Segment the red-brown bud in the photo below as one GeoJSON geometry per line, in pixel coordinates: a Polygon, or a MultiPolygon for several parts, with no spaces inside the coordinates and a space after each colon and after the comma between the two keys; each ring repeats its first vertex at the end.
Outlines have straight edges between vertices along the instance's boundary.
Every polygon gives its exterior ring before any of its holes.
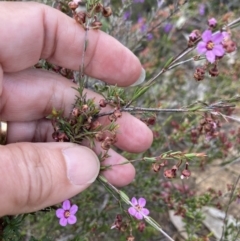
{"type": "Polygon", "coordinates": [[[219,72],[217,66],[212,67],[214,68],[209,69],[209,74],[213,77],[215,77],[219,75],[219,72]]]}
{"type": "Polygon", "coordinates": [[[54,133],[53,131],[52,138],[56,141],[58,141],[58,137],[59,133],[55,131],[54,133]]]}
{"type": "Polygon", "coordinates": [[[61,132],[63,133],[59,133],[58,136],[58,141],[61,142],[65,142],[69,141],[69,138],[68,137],[65,133],[61,132]]]}
{"type": "Polygon", "coordinates": [[[112,139],[108,137],[106,137],[104,141],[103,141],[101,145],[102,149],[107,150],[109,150],[112,144],[112,139]]]}
{"type": "Polygon", "coordinates": [[[84,12],[79,12],[76,14],[74,14],[74,18],[77,22],[81,24],[81,25],[86,23],[86,13],[84,12]]]}
{"type": "Polygon", "coordinates": [[[71,116],[78,117],[80,114],[80,110],[76,107],[74,108],[73,109],[71,114],[73,115],[71,116]]]}
{"type": "Polygon", "coordinates": [[[102,131],[98,132],[95,136],[95,139],[100,142],[102,142],[104,140],[105,136],[103,132],[102,131]]]}
{"type": "Polygon", "coordinates": [[[140,222],[138,225],[138,230],[141,232],[143,232],[146,226],[145,222],[140,222]]]}
{"type": "Polygon", "coordinates": [[[175,178],[176,176],[176,169],[168,169],[164,171],[164,176],[167,178],[172,179],[170,178],[175,178]]]}
{"type": "Polygon", "coordinates": [[[86,104],[85,103],[82,107],[82,111],[85,112],[88,110],[88,105],[86,104]]]}
{"type": "Polygon", "coordinates": [[[154,163],[152,166],[152,170],[155,172],[159,172],[161,168],[161,165],[157,163],[154,163]]]}
{"type": "Polygon", "coordinates": [[[181,175],[181,179],[187,178],[188,179],[191,175],[191,173],[188,169],[189,164],[187,161],[186,164],[185,168],[182,172],[181,175]]]}
{"type": "Polygon", "coordinates": [[[117,117],[113,114],[112,114],[108,116],[108,119],[112,122],[117,120],[117,117]]]}
{"type": "Polygon", "coordinates": [[[100,122],[98,121],[94,121],[91,125],[91,129],[94,130],[102,126],[100,122]]]}
{"type": "Polygon", "coordinates": [[[71,2],[68,3],[69,8],[73,10],[74,10],[78,7],[78,3],[77,5],[76,3],[71,1],[71,2]]]}
{"type": "Polygon", "coordinates": [[[147,125],[154,125],[156,122],[156,117],[152,116],[153,117],[148,118],[146,122],[147,125]]]}
{"type": "Polygon", "coordinates": [[[195,70],[194,77],[197,81],[200,81],[204,79],[205,72],[205,68],[201,66],[199,67],[195,70]]]}
{"type": "Polygon", "coordinates": [[[129,236],[128,236],[126,240],[129,241],[134,241],[135,239],[135,237],[131,235],[129,236]]]}
{"type": "Polygon", "coordinates": [[[230,39],[228,40],[223,42],[223,46],[225,49],[226,53],[230,53],[235,51],[237,47],[236,48],[236,43],[230,39]]]}
{"type": "Polygon", "coordinates": [[[113,113],[116,118],[120,118],[122,115],[121,111],[117,109],[118,110],[113,111],[115,112],[113,113]]]}
{"type": "Polygon", "coordinates": [[[99,102],[99,106],[103,108],[107,106],[108,102],[104,99],[101,99],[99,102]]]}
{"type": "Polygon", "coordinates": [[[102,27],[102,23],[99,21],[94,21],[91,25],[93,29],[100,29],[102,27]]]}
{"type": "Polygon", "coordinates": [[[108,17],[112,15],[112,11],[111,7],[103,7],[102,14],[104,17],[108,17]]]}

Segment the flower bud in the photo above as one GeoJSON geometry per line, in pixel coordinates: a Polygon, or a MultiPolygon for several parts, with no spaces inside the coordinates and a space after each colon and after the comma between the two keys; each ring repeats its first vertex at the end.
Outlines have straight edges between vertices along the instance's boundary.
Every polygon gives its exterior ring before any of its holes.
{"type": "Polygon", "coordinates": [[[101,99],[99,102],[99,106],[103,108],[107,106],[108,102],[104,99],[101,99]]]}
{"type": "Polygon", "coordinates": [[[209,27],[214,28],[215,28],[217,24],[217,20],[214,18],[212,18],[208,20],[208,23],[209,27]]]}
{"type": "Polygon", "coordinates": [[[126,240],[129,241],[134,241],[135,239],[135,237],[131,235],[129,236],[128,236],[126,240]]]}
{"type": "Polygon", "coordinates": [[[201,66],[199,67],[197,67],[196,71],[195,69],[194,78],[198,81],[200,81],[204,79],[205,72],[205,68],[201,66]]]}
{"type": "Polygon", "coordinates": [[[152,170],[155,172],[159,172],[161,168],[161,165],[157,163],[154,163],[152,166],[152,170]]]}
{"type": "Polygon", "coordinates": [[[185,169],[184,169],[181,174],[181,179],[187,178],[187,179],[191,176],[191,172],[189,170],[185,169]]]}
{"type": "Polygon", "coordinates": [[[209,69],[209,74],[213,77],[215,77],[219,75],[219,72],[217,67],[216,64],[213,68],[209,69]]]}
{"type": "Polygon", "coordinates": [[[92,121],[91,128],[93,130],[94,130],[102,126],[100,122],[98,121],[94,121],[93,123],[92,121]]]}
{"type": "Polygon", "coordinates": [[[105,17],[108,17],[112,15],[112,11],[111,7],[103,7],[102,15],[105,17]]]}
{"type": "Polygon", "coordinates": [[[82,107],[82,111],[85,112],[88,110],[88,105],[86,104],[85,103],[82,107]]]}
{"type": "Polygon", "coordinates": [[[112,122],[117,120],[117,117],[113,114],[112,114],[108,116],[108,119],[112,122]]]}
{"type": "Polygon", "coordinates": [[[84,12],[80,12],[82,11],[78,12],[77,14],[74,14],[74,18],[77,22],[81,24],[81,25],[86,23],[86,13],[84,12]]]}
{"type": "Polygon", "coordinates": [[[102,11],[103,7],[104,6],[100,3],[98,3],[95,7],[95,13],[98,13],[102,11]]]}
{"type": "Polygon", "coordinates": [[[145,222],[140,222],[138,225],[138,230],[141,232],[143,232],[146,226],[145,222]]]}
{"type": "Polygon", "coordinates": [[[101,132],[103,131],[99,132],[95,135],[95,139],[100,142],[102,142],[103,141],[105,136],[103,132],[101,132]]]}
{"type": "Polygon", "coordinates": [[[93,29],[100,29],[102,27],[102,23],[99,21],[94,21],[91,25],[93,29]]]}
{"type": "Polygon", "coordinates": [[[80,110],[76,107],[74,108],[73,109],[71,114],[73,115],[71,116],[78,117],[80,114],[80,110]]]}
{"type": "Polygon", "coordinates": [[[182,172],[181,175],[181,179],[187,178],[188,179],[191,175],[191,173],[188,169],[189,164],[187,161],[186,164],[185,168],[182,172]]]}
{"type": "Polygon", "coordinates": [[[68,3],[69,8],[73,10],[75,10],[78,6],[78,4],[74,2],[72,2],[72,1],[68,3]]]}
{"type": "Polygon", "coordinates": [[[175,178],[176,176],[176,169],[168,169],[164,171],[164,176],[167,178],[172,179],[170,178],[175,178]]]}
{"type": "Polygon", "coordinates": [[[117,109],[118,110],[115,110],[113,114],[116,118],[120,118],[122,115],[121,111],[117,109]]]}
{"type": "Polygon", "coordinates": [[[226,52],[226,53],[230,53],[235,51],[236,49],[236,43],[230,39],[226,41],[224,41],[223,46],[226,52]]]}
{"type": "Polygon", "coordinates": [[[101,146],[103,150],[109,150],[112,144],[112,142],[108,136],[102,143],[101,146]]]}

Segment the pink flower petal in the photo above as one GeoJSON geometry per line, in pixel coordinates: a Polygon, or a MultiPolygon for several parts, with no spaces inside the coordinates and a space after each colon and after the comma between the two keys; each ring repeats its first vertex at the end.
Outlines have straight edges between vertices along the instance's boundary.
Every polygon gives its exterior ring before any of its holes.
{"type": "Polygon", "coordinates": [[[143,214],[147,216],[148,214],[149,216],[149,212],[150,213],[148,209],[144,208],[140,211],[143,213],[143,214]]]}
{"type": "Polygon", "coordinates": [[[67,222],[70,224],[75,224],[77,221],[77,219],[75,215],[72,215],[68,217],[67,222]]]}
{"type": "Polygon", "coordinates": [[[202,35],[202,40],[206,43],[210,41],[212,37],[212,31],[210,30],[205,30],[202,35]]]}
{"type": "Polygon", "coordinates": [[[56,210],[56,215],[59,219],[60,218],[64,217],[64,214],[65,210],[61,208],[60,208],[56,210]]]}
{"type": "Polygon", "coordinates": [[[138,202],[136,198],[134,196],[131,200],[131,201],[134,206],[138,205],[138,202]]]}
{"type": "Polygon", "coordinates": [[[223,41],[226,41],[230,39],[230,37],[229,33],[224,31],[225,32],[222,32],[223,37],[223,41]]]}
{"type": "Polygon", "coordinates": [[[62,206],[64,210],[70,210],[71,206],[71,205],[69,200],[66,200],[64,201],[62,206]]]}
{"type": "Polygon", "coordinates": [[[211,51],[207,51],[206,56],[207,60],[211,63],[215,62],[215,55],[212,50],[211,51]]]}
{"type": "Polygon", "coordinates": [[[135,217],[139,220],[143,219],[143,215],[139,212],[136,212],[135,217]]]}
{"type": "Polygon", "coordinates": [[[130,207],[128,210],[129,214],[133,216],[135,216],[136,212],[137,212],[135,208],[134,207],[130,207]]]}
{"type": "Polygon", "coordinates": [[[146,204],[146,200],[143,198],[139,198],[138,203],[140,207],[144,207],[146,204]]]}
{"type": "Polygon", "coordinates": [[[218,44],[222,42],[223,38],[223,36],[221,32],[219,32],[217,33],[212,36],[212,41],[215,43],[213,44],[218,44]]]}
{"type": "Polygon", "coordinates": [[[217,45],[215,45],[212,51],[213,51],[213,53],[217,56],[223,56],[225,52],[225,50],[221,44],[217,45]]]}
{"type": "Polygon", "coordinates": [[[199,54],[203,54],[207,51],[206,44],[206,43],[202,41],[198,43],[197,47],[197,51],[199,54]]]}
{"type": "Polygon", "coordinates": [[[78,206],[74,204],[75,205],[72,205],[71,209],[70,207],[70,212],[72,215],[76,214],[76,213],[78,210],[78,206]]]}
{"type": "Polygon", "coordinates": [[[62,226],[66,226],[67,224],[67,219],[66,218],[62,218],[59,220],[59,224],[62,226]]]}

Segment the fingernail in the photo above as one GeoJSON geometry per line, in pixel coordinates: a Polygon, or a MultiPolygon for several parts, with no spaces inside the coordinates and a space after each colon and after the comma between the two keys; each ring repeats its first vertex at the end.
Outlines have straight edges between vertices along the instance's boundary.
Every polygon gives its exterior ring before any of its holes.
{"type": "Polygon", "coordinates": [[[130,86],[135,86],[139,85],[143,83],[146,77],[146,71],[142,68],[141,74],[137,81],[130,86]]]}
{"type": "Polygon", "coordinates": [[[88,148],[82,146],[78,146],[76,147],[72,147],[62,150],[63,155],[65,159],[67,168],[67,176],[71,183],[75,185],[80,185],[93,183],[97,177],[100,169],[100,163],[96,155],[93,151],[88,148]]]}

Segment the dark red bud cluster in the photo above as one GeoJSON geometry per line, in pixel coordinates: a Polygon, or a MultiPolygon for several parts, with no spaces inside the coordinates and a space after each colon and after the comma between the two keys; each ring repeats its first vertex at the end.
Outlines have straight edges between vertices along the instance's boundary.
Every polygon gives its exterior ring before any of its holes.
{"type": "Polygon", "coordinates": [[[115,219],[114,223],[111,227],[111,229],[116,229],[123,232],[127,230],[128,226],[127,222],[124,222],[121,215],[119,214],[118,213],[115,219]]]}
{"type": "Polygon", "coordinates": [[[207,113],[202,120],[201,120],[199,125],[196,129],[192,129],[191,132],[191,139],[194,144],[196,144],[199,136],[204,133],[206,136],[206,138],[210,139],[214,138],[219,135],[219,134],[218,130],[221,128],[221,124],[220,121],[215,119],[213,115],[208,116],[207,113]]]}
{"type": "Polygon", "coordinates": [[[107,17],[106,18],[112,15],[112,11],[111,7],[105,7],[100,3],[95,4],[91,5],[87,12],[86,6],[85,2],[83,2],[80,0],[78,2],[74,1],[69,2],[68,5],[71,10],[72,10],[73,18],[80,24],[85,27],[86,19],[87,18],[92,18],[93,16],[94,20],[91,23],[92,30],[93,29],[99,29],[102,27],[102,23],[98,20],[96,15],[95,14],[101,13],[103,17],[107,17]]]}

